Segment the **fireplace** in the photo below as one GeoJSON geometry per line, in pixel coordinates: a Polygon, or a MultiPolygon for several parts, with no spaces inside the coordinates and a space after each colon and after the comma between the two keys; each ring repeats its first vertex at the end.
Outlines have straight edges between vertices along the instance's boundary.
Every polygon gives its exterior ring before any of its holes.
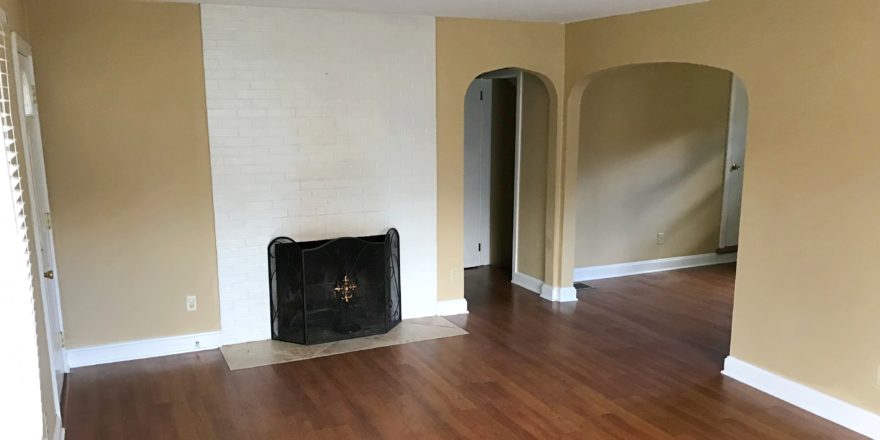
{"type": "Polygon", "coordinates": [[[399,237],[397,230],[392,228],[384,235],[299,242],[287,237],[273,238],[268,247],[268,263],[270,290],[270,316],[272,339],[308,345],[386,333],[401,321],[399,237]]]}

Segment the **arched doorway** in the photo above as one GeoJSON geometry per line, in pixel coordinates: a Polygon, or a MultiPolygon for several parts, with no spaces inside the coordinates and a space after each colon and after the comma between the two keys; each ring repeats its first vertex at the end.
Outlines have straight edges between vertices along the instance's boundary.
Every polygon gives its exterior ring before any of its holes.
{"type": "Polygon", "coordinates": [[[651,63],[624,66],[599,72],[580,82],[573,95],[569,124],[577,152],[575,214],[574,267],[574,282],[736,261],[736,257],[745,155],[748,103],[744,83],[732,72],[708,66],[680,63],[651,63]]]}
{"type": "Polygon", "coordinates": [[[714,67],[680,63],[653,63],[624,66],[600,72],[584,80],[568,123],[575,123],[576,161],[577,176],[573,208],[575,226],[573,279],[578,287],[596,289],[583,291],[582,299],[607,306],[610,313],[668,330],[677,343],[695,344],[712,353],[728,353],[736,271],[737,245],[745,156],[748,102],[744,83],[732,72],[714,67]]]}
{"type": "MultiPolygon", "coordinates": [[[[471,82],[464,99],[463,250],[464,267],[469,269],[480,268],[479,273],[493,272],[495,277],[503,277],[538,293],[544,278],[544,245],[546,232],[547,178],[549,146],[556,139],[553,126],[551,94],[544,80],[538,75],[517,68],[507,68],[483,73],[471,82]]],[[[477,271],[468,271],[467,277],[477,271]]]]}

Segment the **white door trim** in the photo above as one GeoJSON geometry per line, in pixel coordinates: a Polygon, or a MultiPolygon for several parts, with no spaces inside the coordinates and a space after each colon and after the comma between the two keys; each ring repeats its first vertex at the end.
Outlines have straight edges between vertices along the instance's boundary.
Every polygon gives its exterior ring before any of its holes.
{"type": "Polygon", "coordinates": [[[517,83],[516,88],[517,92],[516,101],[516,123],[515,146],[514,158],[515,162],[514,177],[513,235],[512,240],[512,259],[511,257],[512,274],[518,274],[518,243],[520,200],[520,186],[521,162],[522,138],[523,114],[523,89],[524,71],[517,71],[516,78],[517,83]]]}
{"type": "MultiPolygon", "coordinates": [[[[61,384],[57,383],[55,371],[60,366],[65,372],[69,371],[65,351],[62,345],[60,352],[61,358],[57,359],[54,350],[56,344],[63,345],[47,320],[53,316],[57,316],[59,330],[63,329],[63,323],[60,306],[60,291],[58,287],[58,267],[50,268],[57,274],[52,281],[40,276],[44,320],[43,324],[49,346],[48,350],[51,373],[51,383],[53,392],[55,416],[60,421],[60,410],[61,384]],[[48,301],[46,295],[48,282],[55,283],[55,290],[58,300],[48,301]],[[56,310],[52,311],[50,304],[56,304],[56,310]]],[[[19,131],[21,138],[21,144],[25,160],[25,169],[29,178],[33,180],[36,175],[34,157],[40,156],[39,170],[45,179],[45,168],[42,149],[40,145],[34,145],[29,138],[26,122],[25,108],[22,98],[22,89],[25,85],[21,84],[22,70],[19,60],[19,54],[32,58],[32,47],[17,33],[13,31],[11,41],[11,49],[14,79],[14,83],[16,87],[17,109],[19,120],[19,131]]],[[[28,190],[30,201],[30,214],[33,221],[38,222],[43,221],[43,217],[35,200],[45,200],[48,204],[48,192],[46,186],[42,187],[42,194],[36,194],[35,185],[29,182],[28,190]]],[[[34,232],[33,236],[37,252],[38,272],[42,273],[46,271],[40,250],[45,246],[51,247],[54,256],[54,243],[42,243],[43,239],[40,233],[34,232]]],[[[12,81],[8,79],[11,86],[12,81]]]]}

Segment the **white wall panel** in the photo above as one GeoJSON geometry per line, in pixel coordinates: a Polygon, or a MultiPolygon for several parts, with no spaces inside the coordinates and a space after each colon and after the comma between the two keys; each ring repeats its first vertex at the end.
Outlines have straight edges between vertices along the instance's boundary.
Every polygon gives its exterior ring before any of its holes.
{"type": "Polygon", "coordinates": [[[395,226],[400,232],[403,318],[432,315],[436,312],[436,144],[435,21],[432,17],[364,14],[272,8],[203,5],[202,20],[217,244],[223,343],[231,343],[265,339],[270,336],[266,246],[276,236],[289,236],[299,241],[337,237],[380,234],[395,226]]]}

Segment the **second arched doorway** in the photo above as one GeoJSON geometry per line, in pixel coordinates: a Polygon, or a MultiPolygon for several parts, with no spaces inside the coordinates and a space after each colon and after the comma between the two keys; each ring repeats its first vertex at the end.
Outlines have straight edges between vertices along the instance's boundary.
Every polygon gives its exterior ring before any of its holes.
{"type": "Polygon", "coordinates": [[[733,72],[713,67],[683,63],[650,63],[624,66],[596,73],[578,83],[569,108],[569,148],[577,149],[577,173],[575,193],[574,281],[588,281],[621,276],[732,262],[736,260],[742,196],[748,110],[748,101],[744,84],[733,72]]]}

